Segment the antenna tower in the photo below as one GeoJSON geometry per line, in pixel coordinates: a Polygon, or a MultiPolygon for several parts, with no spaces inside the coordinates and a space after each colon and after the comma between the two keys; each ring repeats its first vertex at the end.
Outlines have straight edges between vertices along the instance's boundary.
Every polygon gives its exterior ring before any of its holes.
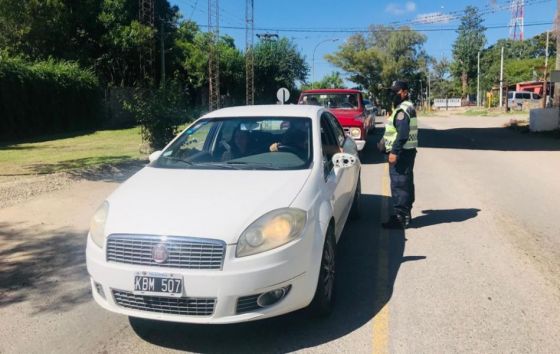
{"type": "Polygon", "coordinates": [[[254,27],[254,0],[246,0],[246,46],[245,50],[246,60],[246,105],[254,105],[254,62],[253,49],[254,27]]]}
{"type": "Polygon", "coordinates": [[[212,111],[220,108],[219,71],[219,52],[217,47],[219,39],[219,0],[208,0],[208,31],[210,35],[209,62],[209,110],[212,111]]]}
{"type": "Polygon", "coordinates": [[[524,10],[525,0],[511,0],[511,9],[510,32],[510,39],[515,40],[519,40],[524,41],[524,10]]]}
{"type": "MultiPolygon", "coordinates": [[[[143,79],[154,79],[155,75],[154,66],[154,62],[155,42],[152,38],[152,42],[147,50],[141,49],[140,52],[140,74],[143,79]]],[[[139,22],[144,25],[153,28],[155,15],[154,10],[154,0],[139,0],[139,22]]]]}

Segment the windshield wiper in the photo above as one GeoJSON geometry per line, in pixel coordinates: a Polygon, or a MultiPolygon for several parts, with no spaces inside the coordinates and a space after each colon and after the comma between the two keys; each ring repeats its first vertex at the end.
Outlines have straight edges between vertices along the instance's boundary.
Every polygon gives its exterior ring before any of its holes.
{"type": "Polygon", "coordinates": [[[274,166],[270,163],[262,162],[254,162],[234,161],[230,161],[225,163],[232,165],[237,165],[251,167],[255,167],[273,170],[277,170],[281,168],[279,168],[274,166]]]}
{"type": "Polygon", "coordinates": [[[189,166],[191,166],[194,164],[191,162],[180,158],[169,156],[162,156],[166,159],[173,161],[181,162],[189,166]]]}
{"type": "Polygon", "coordinates": [[[238,166],[240,164],[235,164],[227,162],[201,162],[193,164],[195,167],[202,166],[202,167],[206,166],[223,168],[228,169],[234,169],[236,170],[243,169],[238,166]]]}

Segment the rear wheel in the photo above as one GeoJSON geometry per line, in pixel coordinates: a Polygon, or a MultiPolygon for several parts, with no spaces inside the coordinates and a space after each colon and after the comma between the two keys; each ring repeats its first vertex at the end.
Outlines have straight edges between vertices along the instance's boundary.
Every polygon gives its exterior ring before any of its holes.
{"type": "Polygon", "coordinates": [[[334,305],[335,268],[336,248],[336,244],[333,227],[331,226],[328,230],[325,238],[318,282],[315,294],[312,302],[310,306],[311,315],[318,317],[323,317],[330,314],[334,305]]]}

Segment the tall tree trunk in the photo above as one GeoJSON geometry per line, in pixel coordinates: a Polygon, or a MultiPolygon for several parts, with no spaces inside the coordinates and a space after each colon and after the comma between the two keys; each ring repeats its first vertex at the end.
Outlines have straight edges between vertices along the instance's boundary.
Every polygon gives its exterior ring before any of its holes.
{"type": "Polygon", "coordinates": [[[468,76],[466,72],[463,72],[461,76],[462,84],[462,98],[465,99],[468,92],[468,76]]]}

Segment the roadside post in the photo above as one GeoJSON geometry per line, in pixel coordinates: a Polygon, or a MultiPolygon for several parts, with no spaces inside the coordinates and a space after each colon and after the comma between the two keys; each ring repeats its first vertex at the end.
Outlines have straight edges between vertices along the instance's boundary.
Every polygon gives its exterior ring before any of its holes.
{"type": "Polygon", "coordinates": [[[284,88],[280,88],[277,92],[276,96],[280,104],[284,104],[289,100],[290,96],[288,89],[284,88]]]}
{"type": "MultiPolygon", "coordinates": [[[[550,74],[550,82],[554,83],[555,87],[555,89],[559,82],[560,84],[560,70],[552,70],[550,74]]],[[[555,107],[558,108],[559,115],[558,120],[558,127],[560,127],[560,107],[555,107]]],[[[554,105],[553,106],[554,108],[554,105]]]]}

